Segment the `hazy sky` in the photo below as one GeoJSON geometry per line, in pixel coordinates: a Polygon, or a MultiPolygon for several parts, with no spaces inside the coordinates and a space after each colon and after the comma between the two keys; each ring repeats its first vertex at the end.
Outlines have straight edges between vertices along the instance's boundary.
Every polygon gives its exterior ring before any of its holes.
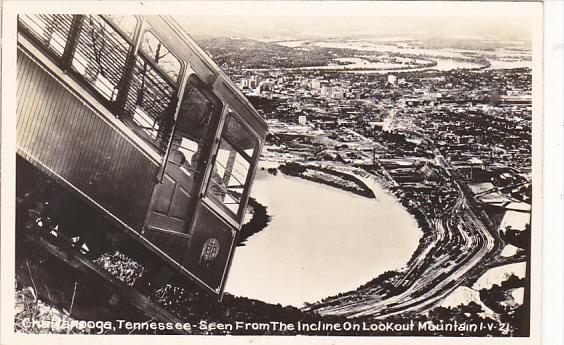
{"type": "Polygon", "coordinates": [[[488,39],[530,39],[532,14],[537,4],[511,2],[503,3],[481,2],[399,2],[330,2],[324,1],[302,2],[212,2],[195,7],[188,16],[174,16],[192,36],[230,36],[249,37],[290,36],[296,38],[354,36],[398,36],[413,35],[454,37],[464,36],[481,37],[488,39]]]}
{"type": "Polygon", "coordinates": [[[175,17],[183,27],[194,37],[205,36],[232,36],[249,38],[279,36],[286,36],[298,39],[303,38],[327,37],[362,36],[388,37],[392,36],[455,37],[470,37],[487,39],[530,40],[530,29],[529,22],[520,18],[509,18],[427,17],[327,17],[297,16],[293,17],[283,16],[266,16],[262,17],[250,16],[201,16],[175,17]]]}

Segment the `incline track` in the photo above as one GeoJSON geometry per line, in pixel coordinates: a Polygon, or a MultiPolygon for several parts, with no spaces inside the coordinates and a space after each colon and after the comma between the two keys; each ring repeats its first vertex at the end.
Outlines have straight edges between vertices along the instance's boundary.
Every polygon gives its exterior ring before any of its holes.
{"type": "MultiPolygon", "coordinates": [[[[135,288],[127,285],[101,268],[76,249],[57,245],[37,234],[27,234],[20,244],[22,250],[32,250],[32,255],[24,255],[18,259],[20,268],[18,274],[20,283],[34,287],[40,297],[67,309],[71,316],[75,315],[82,319],[109,320],[123,318],[128,321],[152,321],[183,324],[182,320],[172,314],[135,288]],[[70,280],[74,281],[74,290],[69,302],[70,292],[72,285],[70,280]],[[37,256],[42,257],[37,261],[37,256]]],[[[174,329],[170,331],[179,334],[191,334],[182,330],[174,329]]]]}
{"type": "MultiPolygon", "coordinates": [[[[144,275],[151,279],[149,272],[155,271],[154,259],[147,255],[143,255],[130,239],[123,234],[119,237],[120,231],[108,221],[96,212],[85,212],[86,206],[44,174],[32,168],[28,164],[18,159],[20,189],[17,194],[16,241],[16,276],[18,285],[22,287],[30,286],[41,299],[55,306],[68,311],[71,317],[83,320],[113,320],[122,318],[128,321],[150,321],[175,323],[184,323],[181,319],[171,313],[150,298],[150,291],[141,288],[142,284],[130,286],[105,270],[92,260],[104,251],[111,251],[118,248],[133,256],[137,262],[141,262],[145,270],[144,275]],[[70,239],[75,236],[79,240],[75,243],[70,239]],[[89,250],[83,251],[83,243],[89,250]]],[[[184,330],[176,330],[172,333],[188,334],[184,330]]]]}

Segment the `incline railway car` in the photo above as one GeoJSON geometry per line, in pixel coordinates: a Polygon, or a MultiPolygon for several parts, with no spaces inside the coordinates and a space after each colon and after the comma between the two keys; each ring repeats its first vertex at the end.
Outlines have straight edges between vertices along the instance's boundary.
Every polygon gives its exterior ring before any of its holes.
{"type": "Polygon", "coordinates": [[[42,172],[97,210],[168,265],[214,293],[221,295],[233,253],[237,234],[242,225],[251,186],[267,129],[265,122],[237,88],[171,17],[161,16],[73,15],[23,14],[18,17],[17,93],[17,160],[42,172]]]}

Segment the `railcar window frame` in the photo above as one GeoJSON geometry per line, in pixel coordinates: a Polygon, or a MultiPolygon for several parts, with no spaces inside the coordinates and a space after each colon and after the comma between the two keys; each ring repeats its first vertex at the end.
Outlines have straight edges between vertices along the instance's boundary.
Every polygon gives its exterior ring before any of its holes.
{"type": "Polygon", "coordinates": [[[120,17],[131,17],[135,19],[136,23],[134,28],[131,34],[128,34],[118,22],[113,18],[117,15],[108,14],[106,15],[101,15],[102,19],[103,18],[117,31],[131,44],[134,49],[136,44],[135,40],[137,36],[137,33],[140,29],[143,21],[142,17],[135,15],[126,15],[120,17]]]}
{"type": "Polygon", "coordinates": [[[189,63],[183,60],[178,52],[165,42],[155,29],[146,21],[142,21],[135,41],[135,51],[131,63],[131,73],[124,94],[123,107],[120,111],[123,115],[123,121],[138,134],[139,137],[156,149],[161,156],[165,156],[169,145],[168,141],[172,133],[176,114],[179,109],[181,90],[181,82],[185,77],[188,70],[189,63]],[[130,100],[135,71],[139,61],[146,64],[171,88],[171,102],[164,108],[169,108],[173,111],[168,115],[161,113],[160,116],[169,116],[170,118],[153,117],[142,109],[145,116],[139,114],[145,121],[153,121],[153,125],[149,129],[156,132],[154,138],[147,130],[135,122],[133,117],[137,107],[133,107],[130,114],[127,114],[127,107],[132,105],[136,105],[136,100],[130,100]],[[141,48],[143,38],[147,32],[155,37],[179,63],[179,70],[176,80],[171,77],[150,55],[141,48]],[[161,130],[161,124],[156,125],[160,121],[168,126],[161,130]]]}
{"type": "MultiPolygon", "coordinates": [[[[123,88],[123,81],[126,76],[125,74],[128,69],[128,58],[135,46],[135,42],[114,23],[109,19],[102,15],[90,14],[85,15],[79,15],[82,17],[80,21],[76,42],[73,42],[73,47],[72,56],[70,56],[70,65],[68,66],[68,70],[81,81],[82,86],[87,89],[111,111],[114,113],[114,105],[118,100],[117,98],[120,92],[120,88],[123,88]],[[84,21],[93,17],[97,17],[112,29],[127,45],[123,61],[122,71],[121,69],[120,77],[115,86],[115,98],[113,97],[108,98],[82,74],[77,69],[74,63],[78,52],[78,48],[80,44],[79,39],[85,30],[84,21]]],[[[137,17],[133,16],[136,20],[136,27],[134,31],[138,30],[141,21],[137,17]]]]}
{"type": "MultiPolygon", "coordinates": [[[[221,131],[217,137],[218,144],[214,150],[210,162],[209,175],[206,176],[205,187],[202,192],[205,203],[221,215],[224,220],[231,224],[235,223],[237,230],[242,223],[249,197],[252,181],[256,167],[258,163],[261,144],[261,138],[251,126],[231,107],[227,106],[224,117],[221,131]],[[216,166],[219,152],[223,141],[233,148],[235,152],[247,162],[248,166],[238,202],[237,212],[233,212],[221,201],[207,194],[212,186],[213,170],[216,166]],[[228,129],[229,121],[236,121],[242,128],[253,139],[253,153],[250,155],[236,143],[234,143],[224,135],[228,129]]],[[[230,177],[233,177],[233,171],[228,171],[230,177]]],[[[228,187],[226,187],[226,192],[229,192],[228,187]]],[[[226,167],[223,168],[227,171],[226,167]]]]}
{"type": "Polygon", "coordinates": [[[167,78],[169,82],[178,87],[184,72],[186,63],[183,60],[175,50],[170,48],[161,37],[156,30],[147,23],[144,23],[145,26],[142,28],[138,38],[139,41],[138,45],[137,54],[144,54],[145,56],[153,66],[156,69],[167,78]],[[178,63],[179,67],[177,76],[174,78],[151,56],[149,51],[148,53],[143,47],[143,40],[147,34],[151,34],[155,38],[157,39],[162,46],[164,46],[168,53],[172,55],[178,63]]]}
{"type": "MultiPolygon", "coordinates": [[[[142,25],[143,21],[141,17],[134,15],[130,16],[136,19],[136,25],[133,37],[130,37],[125,33],[113,22],[107,16],[96,14],[70,14],[72,24],[69,32],[65,39],[65,47],[62,55],[57,54],[39,38],[37,33],[30,29],[26,23],[19,18],[22,16],[31,16],[26,14],[20,14],[18,17],[18,31],[25,35],[30,41],[52,61],[67,74],[81,84],[81,86],[115,116],[120,117],[114,106],[118,100],[109,99],[95,87],[78,71],[73,66],[73,61],[77,52],[78,40],[84,29],[82,22],[90,16],[97,17],[110,27],[123,40],[128,44],[125,64],[120,76],[120,79],[116,85],[117,94],[119,94],[120,90],[124,86],[122,82],[125,77],[125,72],[127,69],[127,59],[133,52],[135,48],[135,33],[139,30],[142,25]],[[73,25],[76,25],[75,30],[73,33],[73,25]]],[[[32,14],[38,16],[52,16],[52,14],[32,14]]]]}
{"type": "MultiPolygon", "coordinates": [[[[62,52],[59,52],[44,41],[37,31],[32,28],[27,21],[23,19],[24,17],[28,18],[35,17],[42,19],[42,17],[52,17],[60,14],[36,13],[19,13],[17,21],[18,31],[24,34],[30,40],[53,61],[60,65],[70,40],[72,29],[72,25],[77,15],[67,14],[63,14],[60,16],[70,16],[70,23],[68,32],[64,33],[63,41],[62,52]]],[[[36,24],[38,23],[32,20],[36,24]]],[[[55,33],[54,31],[51,35],[55,33]]]]}

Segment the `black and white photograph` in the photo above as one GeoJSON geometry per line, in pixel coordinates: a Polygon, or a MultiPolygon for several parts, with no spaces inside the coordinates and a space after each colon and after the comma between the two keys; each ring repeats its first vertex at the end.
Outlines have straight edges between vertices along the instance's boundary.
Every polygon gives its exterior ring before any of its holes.
{"type": "Polygon", "coordinates": [[[10,232],[9,264],[1,267],[9,272],[10,308],[1,308],[13,320],[12,335],[92,336],[135,335],[240,336],[312,339],[413,337],[414,341],[472,338],[476,342],[517,338],[539,343],[542,215],[542,3],[536,2],[276,2],[186,2],[165,5],[140,3],[79,6],[73,3],[12,8],[13,49],[1,53],[13,63],[13,80],[3,75],[3,89],[11,88],[13,107],[3,117],[12,127],[13,138],[2,137],[3,156],[9,154],[13,164],[13,220],[3,219],[2,233],[10,232]]]}

